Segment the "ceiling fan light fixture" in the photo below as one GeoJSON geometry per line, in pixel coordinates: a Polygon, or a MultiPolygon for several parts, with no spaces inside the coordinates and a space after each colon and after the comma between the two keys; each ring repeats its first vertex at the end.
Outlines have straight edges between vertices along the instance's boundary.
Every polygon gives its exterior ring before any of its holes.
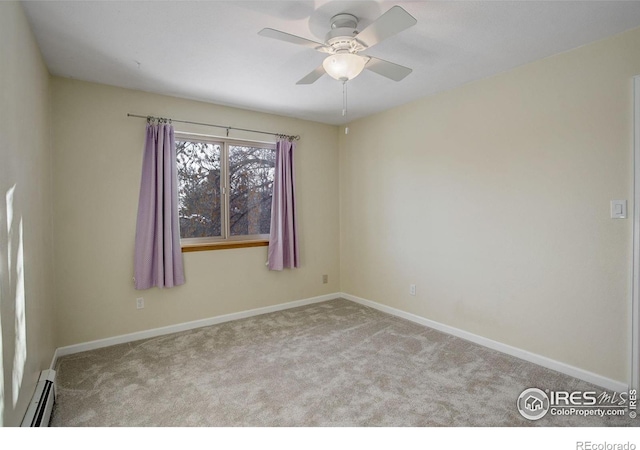
{"type": "Polygon", "coordinates": [[[323,67],[327,74],[328,74],[333,78],[340,81],[348,81],[359,75],[363,70],[368,60],[369,59],[352,53],[337,53],[327,57],[323,62],[323,67]]]}

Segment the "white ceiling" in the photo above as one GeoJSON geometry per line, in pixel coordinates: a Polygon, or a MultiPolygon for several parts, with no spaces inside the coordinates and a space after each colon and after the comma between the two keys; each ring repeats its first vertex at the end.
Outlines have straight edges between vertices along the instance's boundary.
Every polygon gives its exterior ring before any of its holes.
{"type": "Polygon", "coordinates": [[[55,75],[312,120],[332,124],[340,124],[470,82],[640,26],[640,1],[479,1],[475,2],[393,1],[237,1],[161,1],[152,2],[110,1],[28,1],[23,4],[50,72],[55,75]],[[373,47],[364,53],[413,68],[413,72],[401,82],[392,81],[366,70],[348,84],[349,113],[342,118],[342,84],[326,75],[312,85],[295,85],[298,80],[321,64],[326,55],[307,48],[259,36],[257,31],[269,27],[322,42],[330,26],[329,19],[337,13],[348,12],[360,18],[359,31],[397,3],[417,19],[418,24],[373,47]]]}

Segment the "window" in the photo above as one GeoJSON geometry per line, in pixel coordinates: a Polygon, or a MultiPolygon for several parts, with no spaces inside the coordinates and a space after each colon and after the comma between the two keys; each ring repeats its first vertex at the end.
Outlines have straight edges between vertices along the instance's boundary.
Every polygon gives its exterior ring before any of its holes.
{"type": "Polygon", "coordinates": [[[180,229],[183,247],[211,244],[221,244],[238,241],[263,240],[268,239],[270,226],[271,204],[275,166],[275,145],[271,144],[176,134],[176,140],[180,229]]]}

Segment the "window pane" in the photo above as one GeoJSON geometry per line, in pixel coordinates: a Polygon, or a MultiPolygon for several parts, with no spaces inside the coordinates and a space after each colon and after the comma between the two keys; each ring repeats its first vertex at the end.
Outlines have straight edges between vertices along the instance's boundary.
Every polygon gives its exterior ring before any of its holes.
{"type": "Polygon", "coordinates": [[[213,237],[222,237],[221,214],[222,209],[221,198],[221,161],[222,145],[218,143],[209,143],[176,140],[178,176],[180,230],[182,238],[213,237]]]}
{"type": "Polygon", "coordinates": [[[271,149],[254,147],[229,145],[229,178],[230,194],[229,198],[230,232],[232,236],[264,234],[269,234],[270,225],[271,203],[275,168],[275,150],[271,149]]]}

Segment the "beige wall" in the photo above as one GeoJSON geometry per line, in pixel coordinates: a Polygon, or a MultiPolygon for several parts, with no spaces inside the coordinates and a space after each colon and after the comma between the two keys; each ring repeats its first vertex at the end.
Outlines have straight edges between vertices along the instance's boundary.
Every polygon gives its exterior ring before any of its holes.
{"type": "MultiPolygon", "coordinates": [[[[339,291],[338,146],[337,127],[289,118],[59,78],[52,78],[54,160],[56,285],[58,346],[63,346],[327,294],[339,291]],[[298,209],[302,268],[271,273],[265,266],[267,247],[200,252],[184,254],[186,284],[173,289],[136,291],[133,286],[133,251],[145,124],[143,119],[126,118],[128,113],[164,115],[187,120],[301,135],[296,155],[298,209]],[[145,309],[136,310],[136,296],[145,298],[145,309]],[[329,274],[329,284],[322,284],[322,274],[329,274]]],[[[224,130],[176,124],[176,131],[224,134],[224,130]]],[[[246,138],[265,140],[265,135],[245,134],[246,138]]],[[[237,132],[232,132],[231,137],[243,137],[237,132]]]]}
{"type": "Polygon", "coordinates": [[[0,2],[0,329],[0,351],[2,362],[0,373],[0,425],[13,426],[20,424],[33,393],[39,372],[50,364],[54,349],[53,308],[51,189],[51,156],[49,140],[49,76],[20,5],[16,2],[0,2]]]}
{"type": "Polygon", "coordinates": [[[382,113],[350,124],[348,136],[341,132],[341,285],[344,292],[385,304],[623,382],[629,381],[629,327],[632,220],[610,220],[609,203],[611,199],[632,199],[632,77],[640,73],[640,28],[630,32],[382,113]],[[417,284],[417,296],[409,296],[409,284],[417,284]]]}

